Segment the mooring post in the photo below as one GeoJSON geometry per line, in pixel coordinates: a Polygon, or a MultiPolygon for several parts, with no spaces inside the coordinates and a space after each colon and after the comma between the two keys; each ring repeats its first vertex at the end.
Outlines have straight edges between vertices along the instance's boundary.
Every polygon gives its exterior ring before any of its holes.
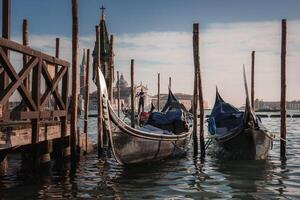
{"type": "Polygon", "coordinates": [[[110,35],[110,57],[109,61],[110,59],[109,65],[110,69],[109,72],[110,70],[109,85],[109,99],[112,103],[113,95],[113,90],[114,74],[114,52],[113,48],[114,42],[114,36],[112,35],[110,35]]]}
{"type": "Polygon", "coordinates": [[[171,91],[171,77],[169,77],[169,85],[168,86],[171,91]]]}
{"type": "Polygon", "coordinates": [[[194,51],[194,61],[195,67],[197,70],[197,76],[199,97],[200,116],[200,144],[201,156],[202,158],[205,157],[205,150],[204,131],[204,111],[203,96],[202,83],[200,67],[199,47],[199,24],[197,23],[195,24],[194,25],[194,45],[193,43],[194,51]]]}
{"type": "Polygon", "coordinates": [[[286,37],[287,33],[286,28],[286,19],[283,19],[282,22],[282,29],[281,48],[281,131],[280,150],[281,160],[286,160],[286,37]]]}
{"type": "Polygon", "coordinates": [[[87,149],[88,138],[88,119],[89,101],[89,75],[90,57],[90,49],[87,49],[87,56],[86,71],[85,88],[84,108],[85,111],[84,116],[84,124],[85,142],[85,151],[87,154],[88,148],[87,149]]]}
{"type": "Polygon", "coordinates": [[[131,59],[131,72],[130,70],[131,74],[131,125],[134,129],[135,125],[135,101],[134,86],[134,59],[131,59]]]}
{"type": "MultiPolygon", "coordinates": [[[[29,45],[29,41],[28,37],[29,33],[28,28],[28,23],[27,19],[25,19],[23,20],[22,29],[22,36],[23,44],[24,46],[28,46],[29,45]]],[[[30,75],[28,75],[27,78],[24,79],[24,85],[27,89],[27,91],[30,87],[30,75]]],[[[28,56],[24,55],[23,56],[23,68],[25,67],[28,61],[28,56]]]]}
{"type": "Polygon", "coordinates": [[[198,28],[198,24],[194,24],[193,27],[193,47],[194,65],[194,83],[193,102],[193,118],[194,116],[193,125],[193,138],[194,154],[197,155],[198,153],[198,122],[198,116],[197,112],[198,102],[198,73],[197,64],[198,60],[199,60],[197,56],[198,36],[199,32],[198,28]]]}
{"type": "Polygon", "coordinates": [[[78,26],[78,4],[77,0],[72,0],[72,102],[71,109],[72,107],[71,120],[71,158],[72,164],[75,164],[78,159],[78,154],[77,156],[78,151],[77,146],[77,132],[78,104],[78,82],[77,78],[78,70],[78,41],[79,37],[78,26]]]}
{"type": "Polygon", "coordinates": [[[159,112],[160,108],[160,73],[158,73],[158,88],[157,101],[157,109],[159,112]]]}
{"type": "Polygon", "coordinates": [[[120,82],[119,71],[117,71],[117,72],[117,105],[118,113],[118,117],[120,117],[120,83],[119,80],[120,82]]]}
{"type": "Polygon", "coordinates": [[[254,99],[255,98],[254,95],[255,91],[254,93],[254,87],[255,71],[255,51],[252,51],[251,56],[251,105],[253,110],[255,110],[254,99]]]}
{"type": "MultiPolygon", "coordinates": [[[[98,88],[97,96],[98,102],[98,115],[97,120],[98,126],[98,154],[99,158],[102,154],[103,150],[103,121],[102,104],[102,100],[100,92],[100,88],[98,88]]],[[[100,68],[100,33],[99,26],[97,26],[95,27],[96,31],[96,47],[95,51],[96,55],[96,64],[97,68],[100,68]]]]}

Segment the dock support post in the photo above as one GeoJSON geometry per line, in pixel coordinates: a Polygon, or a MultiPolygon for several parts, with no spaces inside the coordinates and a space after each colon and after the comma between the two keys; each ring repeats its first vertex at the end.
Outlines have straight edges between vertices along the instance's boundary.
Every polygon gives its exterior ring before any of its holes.
{"type": "Polygon", "coordinates": [[[254,98],[255,91],[254,93],[255,90],[254,89],[255,71],[255,51],[252,51],[251,56],[251,105],[253,110],[255,110],[254,100],[255,96],[254,98]]]}
{"type": "MultiPolygon", "coordinates": [[[[102,155],[104,143],[103,145],[103,124],[102,107],[102,100],[100,92],[100,88],[98,88],[97,96],[98,100],[98,115],[97,120],[98,126],[98,155],[99,157],[102,155]]],[[[95,49],[96,57],[96,67],[99,68],[100,66],[100,33],[99,26],[97,26],[95,27],[96,31],[96,51],[95,49]]]]}
{"type": "Polygon", "coordinates": [[[78,159],[77,139],[77,132],[78,104],[78,82],[77,78],[78,70],[78,40],[79,36],[78,29],[78,1],[76,0],[72,0],[72,102],[71,109],[72,107],[71,116],[71,158],[72,164],[75,164],[78,159]]]}
{"type": "Polygon", "coordinates": [[[286,160],[286,33],[286,19],[283,19],[282,22],[282,29],[281,48],[281,130],[280,151],[281,160],[286,160]]]}
{"type": "MultiPolygon", "coordinates": [[[[11,0],[2,0],[2,37],[8,39],[10,39],[11,35],[11,0]]],[[[7,73],[3,70],[1,74],[0,72],[0,93],[5,89],[9,82],[7,73]]],[[[5,120],[9,117],[8,114],[8,103],[6,103],[6,104],[2,106],[2,111],[4,120],[5,120]]],[[[7,49],[3,49],[4,51],[8,56],[9,59],[9,53],[7,49]]]]}
{"type": "Polygon", "coordinates": [[[134,129],[135,125],[135,101],[134,86],[134,59],[131,59],[131,72],[130,70],[131,74],[131,125],[134,129]]]}
{"type": "Polygon", "coordinates": [[[8,165],[7,156],[5,155],[0,155],[0,176],[3,175],[5,175],[6,174],[8,169],[8,165]]]}
{"type": "Polygon", "coordinates": [[[160,73],[158,73],[158,87],[157,102],[157,111],[161,110],[160,109],[160,73]]]}
{"type": "Polygon", "coordinates": [[[169,85],[168,86],[171,91],[171,77],[169,77],[169,85]]]}
{"type": "Polygon", "coordinates": [[[118,113],[118,117],[120,117],[120,86],[119,82],[120,80],[119,71],[117,71],[117,105],[118,113]]]}
{"type": "Polygon", "coordinates": [[[86,71],[85,88],[84,108],[85,111],[84,116],[84,124],[85,142],[85,153],[87,153],[88,149],[87,145],[88,141],[88,119],[89,101],[89,74],[90,56],[90,49],[87,49],[87,56],[86,71]]]}

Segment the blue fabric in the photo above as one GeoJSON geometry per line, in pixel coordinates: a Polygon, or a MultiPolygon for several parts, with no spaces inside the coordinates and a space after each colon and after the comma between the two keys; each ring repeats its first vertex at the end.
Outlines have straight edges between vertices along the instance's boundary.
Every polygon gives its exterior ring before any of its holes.
{"type": "Polygon", "coordinates": [[[181,110],[175,109],[177,110],[171,110],[166,113],[158,112],[152,113],[151,119],[154,124],[163,125],[171,124],[175,121],[183,121],[183,114],[182,110],[181,110]]]}
{"type": "Polygon", "coordinates": [[[208,130],[212,135],[216,134],[216,126],[215,119],[216,118],[212,117],[208,120],[208,130]]]}

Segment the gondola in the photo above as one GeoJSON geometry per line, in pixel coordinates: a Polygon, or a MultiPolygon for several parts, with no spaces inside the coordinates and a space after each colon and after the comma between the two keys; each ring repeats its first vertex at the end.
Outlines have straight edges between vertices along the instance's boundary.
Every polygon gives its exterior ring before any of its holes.
{"type": "MultiPolygon", "coordinates": [[[[135,128],[128,125],[117,116],[112,107],[108,99],[106,83],[102,73],[100,69],[98,69],[97,79],[96,83],[102,99],[102,108],[104,119],[104,123],[109,135],[112,151],[117,162],[124,165],[157,161],[165,159],[169,157],[176,156],[183,154],[186,152],[192,133],[191,123],[187,123],[187,131],[177,134],[170,133],[169,131],[163,130],[152,126],[135,128]]],[[[170,109],[181,109],[181,105],[170,90],[169,94],[169,98],[163,110],[165,113],[170,109]]]]}
{"type": "Polygon", "coordinates": [[[215,144],[214,149],[217,156],[222,159],[241,160],[255,160],[266,159],[268,152],[272,145],[272,136],[263,125],[261,120],[254,112],[250,105],[249,100],[245,71],[244,73],[246,97],[246,107],[244,112],[239,110],[235,107],[228,103],[226,103],[220,95],[217,88],[216,93],[215,103],[208,121],[208,130],[215,144]]]}

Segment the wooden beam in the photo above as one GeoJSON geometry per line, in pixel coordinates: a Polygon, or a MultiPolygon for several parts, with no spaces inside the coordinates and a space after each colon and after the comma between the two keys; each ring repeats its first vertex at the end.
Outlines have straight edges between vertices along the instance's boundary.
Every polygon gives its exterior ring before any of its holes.
{"type": "Polygon", "coordinates": [[[281,133],[280,148],[280,152],[281,160],[286,160],[286,113],[286,42],[287,44],[286,38],[287,32],[286,27],[287,27],[286,23],[286,19],[283,19],[282,22],[282,29],[281,48],[281,129],[280,127],[281,133]]]}
{"type": "Polygon", "coordinates": [[[251,103],[252,109],[255,109],[254,100],[255,96],[254,98],[254,87],[255,83],[254,85],[255,75],[255,51],[252,51],[251,56],[251,103]]]}
{"type": "Polygon", "coordinates": [[[78,76],[77,78],[78,72],[78,48],[79,42],[78,21],[78,1],[76,0],[72,0],[72,104],[71,109],[72,107],[71,120],[71,156],[72,164],[75,164],[78,159],[77,144],[77,133],[78,107],[78,76]]]}
{"type": "Polygon", "coordinates": [[[134,129],[135,125],[135,101],[134,86],[134,59],[131,59],[131,72],[130,70],[131,74],[131,125],[134,129]]]}
{"type": "Polygon", "coordinates": [[[39,51],[37,51],[31,48],[10,40],[4,38],[0,38],[0,46],[4,48],[6,48],[10,50],[16,51],[16,52],[25,54],[29,56],[37,57],[41,57],[44,60],[50,63],[65,66],[70,66],[70,63],[64,60],[56,58],[52,56],[46,54],[39,51]]]}

